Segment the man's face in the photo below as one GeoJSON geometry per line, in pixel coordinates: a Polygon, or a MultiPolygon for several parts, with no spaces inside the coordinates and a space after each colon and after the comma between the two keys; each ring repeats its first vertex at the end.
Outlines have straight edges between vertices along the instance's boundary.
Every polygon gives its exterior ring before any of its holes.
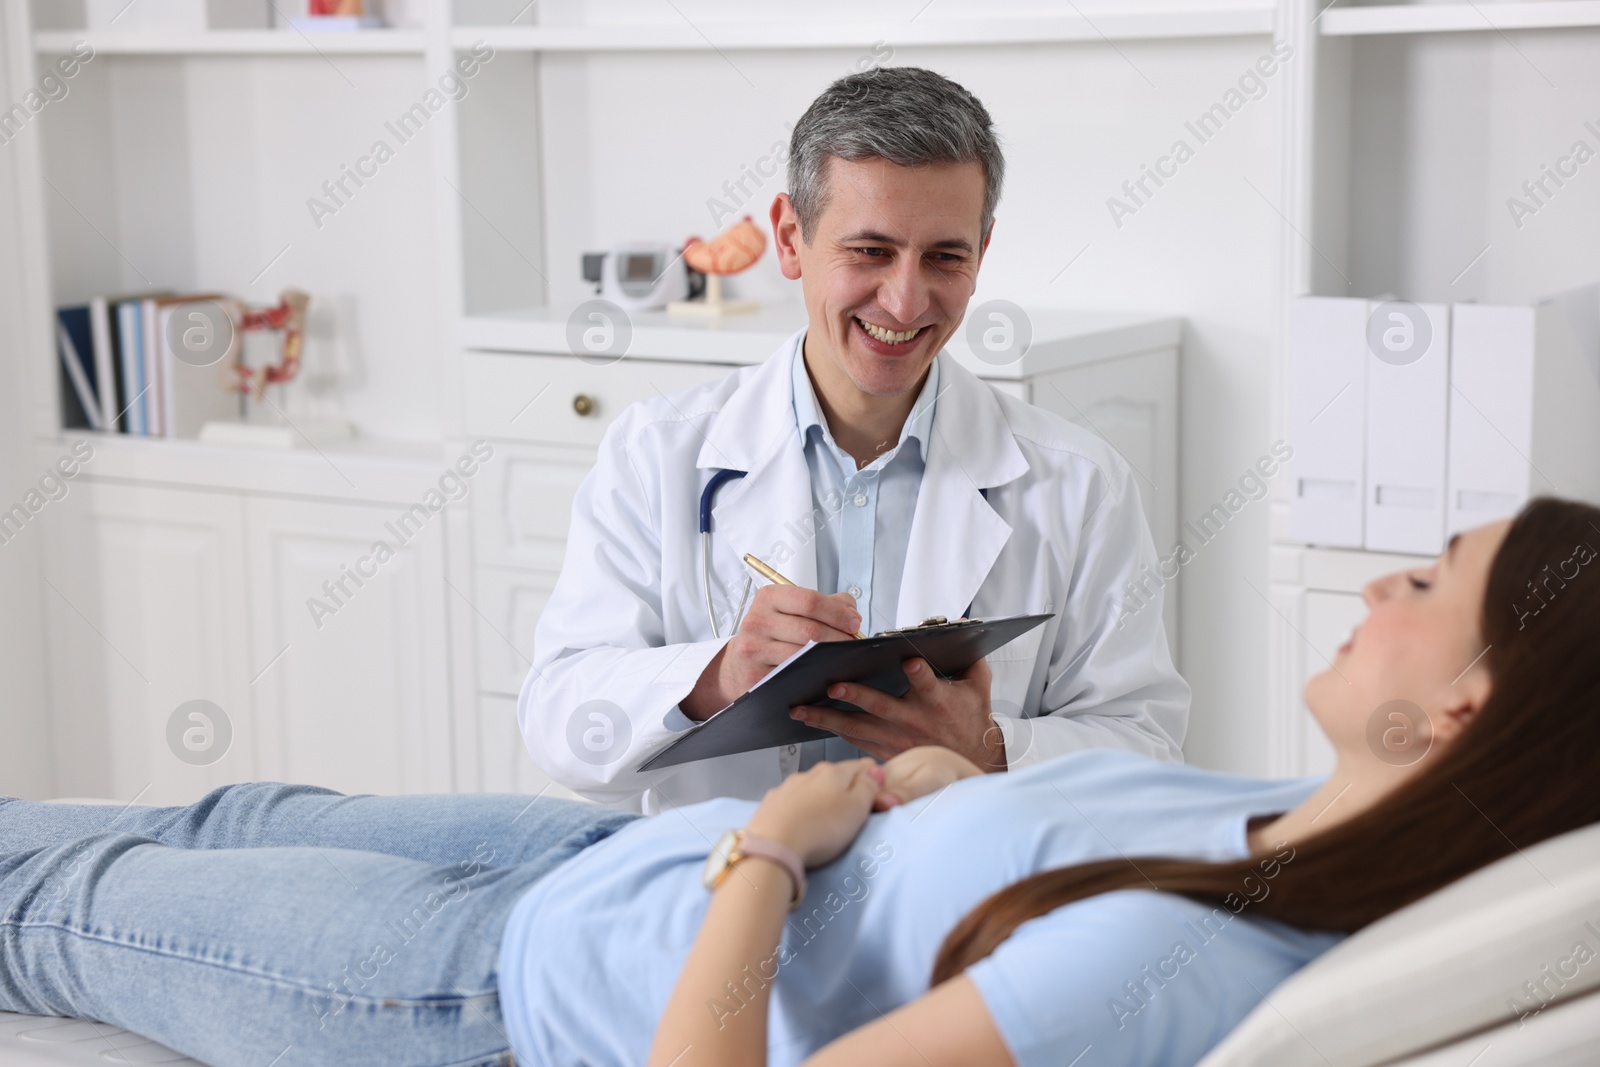
{"type": "Polygon", "coordinates": [[[985,182],[980,163],[936,164],[908,169],[878,158],[852,162],[831,156],[827,161],[828,202],[807,243],[802,239],[788,194],[780,194],[771,211],[780,263],[786,277],[802,279],[809,320],[806,348],[818,375],[847,378],[861,392],[878,397],[901,396],[919,385],[932,360],[961,323],[987,241],[980,231],[985,182]]]}

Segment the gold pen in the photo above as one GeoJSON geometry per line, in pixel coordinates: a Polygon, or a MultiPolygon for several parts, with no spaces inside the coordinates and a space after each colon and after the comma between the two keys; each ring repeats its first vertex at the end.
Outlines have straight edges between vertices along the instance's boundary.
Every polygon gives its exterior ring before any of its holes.
{"type": "MultiPolygon", "coordinates": [[[[765,578],[778,585],[791,586],[796,585],[763,561],[751,554],[746,553],[743,557],[745,563],[765,578]]],[[[860,631],[855,634],[856,639],[865,639],[866,635],[860,631]]]]}

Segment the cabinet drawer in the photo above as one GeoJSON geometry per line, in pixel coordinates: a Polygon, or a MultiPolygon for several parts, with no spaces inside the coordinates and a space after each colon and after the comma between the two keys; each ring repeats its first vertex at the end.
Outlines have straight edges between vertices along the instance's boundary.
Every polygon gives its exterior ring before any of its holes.
{"type": "Polygon", "coordinates": [[[484,466],[479,485],[472,497],[472,518],[475,561],[478,565],[524,567],[559,571],[577,488],[594,463],[595,453],[590,450],[499,444],[494,459],[484,466]]]}
{"type": "Polygon", "coordinates": [[[511,695],[518,693],[530,669],[534,652],[534,634],[537,623],[556,581],[556,572],[524,572],[479,568],[475,575],[476,651],[479,689],[511,695]]]}
{"type": "Polygon", "coordinates": [[[723,377],[736,369],[728,366],[625,359],[609,365],[590,363],[571,355],[514,355],[471,351],[465,355],[463,392],[466,428],[471,435],[569,445],[597,446],[606,428],[625,408],[637,401],[723,377]]]}
{"type": "Polygon", "coordinates": [[[511,697],[484,694],[479,700],[479,721],[481,788],[488,792],[539,795],[572,800],[583,800],[578,795],[551,780],[533,761],[521,736],[516,716],[516,700],[511,697]]]}

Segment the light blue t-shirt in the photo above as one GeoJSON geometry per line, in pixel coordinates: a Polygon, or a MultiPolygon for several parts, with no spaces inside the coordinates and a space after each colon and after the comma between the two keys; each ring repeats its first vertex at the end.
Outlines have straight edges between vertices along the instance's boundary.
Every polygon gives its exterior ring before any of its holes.
{"type": "MultiPolygon", "coordinates": [[[[992,893],[1039,871],[1105,858],[1166,856],[1218,860],[1246,857],[1248,819],[1289,810],[1312,793],[1317,780],[1270,781],[1214,773],[1115,750],[1095,749],[1071,754],[1017,771],[968,779],[920,800],[870,817],[852,847],[831,865],[811,872],[807,898],[791,916],[777,954],[729,983],[720,1002],[706,1007],[720,1018],[747,1009],[744,991],[770,981],[769,1065],[794,1065],[827,1043],[926,993],[937,950],[955,922],[992,893]]],[[[1293,851],[1260,859],[1234,903],[1218,908],[1147,890],[1120,891],[1073,903],[1023,925],[994,954],[967,970],[1008,1048],[1021,1067],[1193,1064],[1276,985],[1339,939],[1335,934],[1306,932],[1249,915],[1293,851]]],[[[636,1065],[646,1060],[655,1027],[706,912],[709,895],[700,882],[702,865],[717,836],[748,821],[756,802],[720,798],[636,821],[558,868],[528,891],[510,914],[500,950],[500,997],[514,1055],[521,1065],[636,1065]]]]}

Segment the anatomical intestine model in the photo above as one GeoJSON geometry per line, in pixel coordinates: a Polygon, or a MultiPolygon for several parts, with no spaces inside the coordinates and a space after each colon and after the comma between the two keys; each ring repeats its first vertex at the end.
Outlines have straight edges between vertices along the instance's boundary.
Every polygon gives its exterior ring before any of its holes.
{"type": "Polygon", "coordinates": [[[309,297],[304,291],[288,289],[280,294],[279,304],[270,307],[250,309],[235,301],[228,301],[227,311],[241,333],[256,330],[282,331],[280,357],[276,363],[257,368],[250,365],[244,359],[242,344],[236,346],[236,357],[229,370],[228,389],[241,395],[261,397],[268,385],[283,384],[295,379],[300,367],[306,315],[309,297]]]}
{"type": "Polygon", "coordinates": [[[725,300],[722,295],[721,277],[749,269],[763,254],[766,244],[765,236],[748,215],[709,242],[694,236],[688,237],[683,252],[683,259],[688,266],[706,275],[706,288],[703,300],[669,302],[667,309],[670,314],[711,317],[759,310],[759,302],[752,300],[725,300]]]}

